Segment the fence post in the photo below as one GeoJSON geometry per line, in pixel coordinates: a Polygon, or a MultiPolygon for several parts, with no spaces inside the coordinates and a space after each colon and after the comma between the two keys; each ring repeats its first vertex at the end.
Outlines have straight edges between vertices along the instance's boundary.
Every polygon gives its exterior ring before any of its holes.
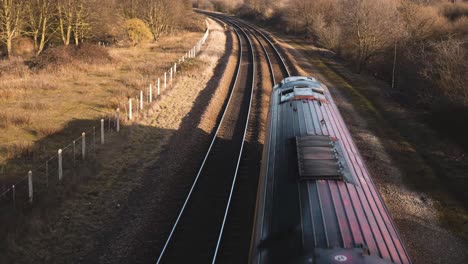
{"type": "Polygon", "coordinates": [[[132,120],[132,100],[133,99],[129,98],[129,106],[128,119],[131,120],[132,120]]]}
{"type": "Polygon", "coordinates": [[[157,87],[157,94],[159,97],[160,93],[160,78],[158,78],[157,87]]]}
{"type": "Polygon", "coordinates": [[[116,113],[116,130],[119,134],[120,128],[120,110],[121,109],[117,108],[116,113]]]}
{"type": "Polygon", "coordinates": [[[168,88],[167,87],[167,72],[165,72],[164,75],[164,89],[168,88]]]}
{"type": "Polygon", "coordinates": [[[150,84],[149,89],[149,101],[151,104],[152,100],[152,84],[150,84]]]}
{"type": "Polygon", "coordinates": [[[176,76],[177,70],[177,63],[174,63],[174,76],[176,76]]]}
{"type": "Polygon", "coordinates": [[[82,158],[84,161],[86,154],[86,134],[84,131],[82,134],[82,158]]]}
{"type": "Polygon", "coordinates": [[[143,110],[143,91],[140,91],[140,111],[143,110]]]}
{"type": "Polygon", "coordinates": [[[105,131],[104,126],[104,119],[101,119],[101,144],[104,144],[105,139],[104,136],[105,136],[104,133],[104,129],[105,131]]]}
{"type": "Polygon", "coordinates": [[[170,84],[172,87],[173,79],[173,69],[171,66],[170,71],[170,84]]]}
{"type": "Polygon", "coordinates": [[[76,163],[76,143],[74,139],[72,143],[73,143],[73,164],[75,167],[76,163]]]}
{"type": "Polygon", "coordinates": [[[29,202],[32,203],[33,201],[33,186],[32,175],[32,171],[29,171],[28,174],[28,186],[29,202]]]}
{"type": "Polygon", "coordinates": [[[58,174],[59,180],[62,180],[63,176],[62,155],[62,149],[59,149],[58,152],[58,174]]]}
{"type": "Polygon", "coordinates": [[[16,209],[16,189],[15,185],[12,185],[12,196],[14,197],[12,197],[14,209],[16,209]]]}

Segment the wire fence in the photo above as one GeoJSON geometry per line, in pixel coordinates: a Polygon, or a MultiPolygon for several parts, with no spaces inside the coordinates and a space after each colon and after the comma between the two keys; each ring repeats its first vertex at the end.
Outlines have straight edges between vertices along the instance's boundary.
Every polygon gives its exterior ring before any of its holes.
{"type": "Polygon", "coordinates": [[[63,184],[70,182],[82,182],[84,176],[80,172],[80,168],[90,164],[96,160],[97,153],[101,147],[105,147],[107,141],[115,135],[119,134],[121,128],[120,124],[125,119],[130,121],[137,117],[142,115],[143,111],[156,102],[165,91],[165,89],[173,87],[173,83],[178,73],[177,65],[196,57],[209,35],[208,22],[207,28],[203,37],[199,40],[195,46],[191,49],[175,63],[164,74],[163,78],[159,77],[157,82],[151,83],[147,89],[141,91],[133,97],[130,97],[128,103],[124,108],[122,114],[118,108],[115,113],[109,113],[104,117],[97,121],[95,125],[70,142],[69,144],[60,149],[53,155],[41,162],[35,167],[29,171],[25,171],[24,175],[15,184],[7,185],[2,185],[0,192],[0,216],[12,211],[33,205],[38,197],[44,196],[53,188],[59,187],[63,184]]]}

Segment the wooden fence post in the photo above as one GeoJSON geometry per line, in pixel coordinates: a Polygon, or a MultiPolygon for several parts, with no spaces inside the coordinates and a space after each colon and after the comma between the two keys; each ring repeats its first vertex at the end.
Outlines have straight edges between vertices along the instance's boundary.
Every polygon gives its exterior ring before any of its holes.
{"type": "Polygon", "coordinates": [[[28,185],[29,189],[28,187],[29,201],[31,203],[33,203],[33,186],[32,175],[32,171],[29,171],[28,174],[28,185]]]}
{"type": "Polygon", "coordinates": [[[104,133],[104,129],[105,131],[104,126],[104,119],[101,119],[101,144],[104,144],[105,140],[104,135],[105,137],[104,133]]]}
{"type": "Polygon", "coordinates": [[[59,149],[58,152],[58,174],[59,180],[62,180],[63,176],[63,171],[62,154],[62,149],[59,149]]]}

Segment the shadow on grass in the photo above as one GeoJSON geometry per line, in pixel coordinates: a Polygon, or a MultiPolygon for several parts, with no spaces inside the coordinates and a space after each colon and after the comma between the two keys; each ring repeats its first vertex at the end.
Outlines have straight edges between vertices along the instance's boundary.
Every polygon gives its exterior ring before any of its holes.
{"type": "MultiPolygon", "coordinates": [[[[47,191],[36,198],[32,207],[27,204],[27,196],[17,199],[16,208],[2,207],[0,214],[0,235],[5,238],[0,244],[0,258],[8,262],[48,262],[67,263],[85,260],[92,262],[104,257],[121,260],[125,263],[153,261],[161,248],[199,167],[212,135],[197,127],[218,85],[219,78],[226,69],[226,63],[220,63],[215,70],[215,76],[198,96],[189,115],[183,118],[182,124],[177,131],[135,124],[123,127],[120,134],[106,138],[106,144],[101,149],[97,143],[94,160],[94,146],[87,145],[87,155],[85,160],[76,159],[80,164],[72,171],[69,156],[64,157],[64,171],[63,180],[58,184],[58,176],[54,168],[50,167],[47,191]],[[148,135],[155,140],[150,142],[140,139],[135,143],[133,136],[137,133],[148,135]],[[141,157],[145,153],[152,153],[151,148],[161,148],[158,155],[141,157]],[[126,243],[126,252],[116,252],[119,243],[126,243]]],[[[34,147],[54,146],[49,154],[54,154],[55,150],[71,140],[85,127],[91,127],[97,124],[96,120],[72,120],[64,129],[37,142],[34,147]]],[[[243,208],[245,212],[244,217],[252,217],[254,198],[252,204],[243,208]]],[[[256,148],[260,158],[262,146],[257,143],[247,144],[246,149],[256,148]]],[[[229,34],[225,50],[232,50],[232,40],[229,34]]],[[[255,186],[246,196],[255,197],[255,186]]],[[[37,182],[35,173],[34,185],[45,184],[45,181],[37,182]]],[[[230,53],[226,53],[220,61],[226,61],[230,53]]],[[[11,163],[20,162],[12,158],[11,163]]],[[[250,218],[245,223],[251,224],[250,218]]],[[[246,234],[246,241],[251,238],[246,234]]],[[[98,133],[95,140],[99,140],[98,133]]]]}

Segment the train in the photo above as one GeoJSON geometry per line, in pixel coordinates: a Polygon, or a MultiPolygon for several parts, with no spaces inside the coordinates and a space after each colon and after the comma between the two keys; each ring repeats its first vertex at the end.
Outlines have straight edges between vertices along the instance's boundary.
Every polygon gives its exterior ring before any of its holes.
{"type": "Polygon", "coordinates": [[[272,88],[266,135],[257,195],[253,229],[248,263],[362,263],[373,264],[396,263],[410,264],[411,260],[387,209],[327,87],[314,77],[292,76],[284,79],[272,88]]]}

